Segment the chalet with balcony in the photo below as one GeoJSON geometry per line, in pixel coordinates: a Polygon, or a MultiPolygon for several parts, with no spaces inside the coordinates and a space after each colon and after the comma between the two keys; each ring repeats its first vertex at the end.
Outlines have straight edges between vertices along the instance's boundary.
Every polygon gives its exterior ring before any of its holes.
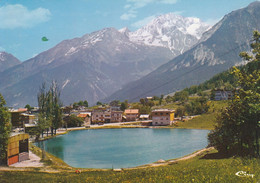
{"type": "Polygon", "coordinates": [[[111,121],[111,113],[110,109],[100,108],[98,109],[94,109],[92,112],[92,122],[93,124],[100,123],[110,123],[111,121]]]}
{"type": "Polygon", "coordinates": [[[157,109],[152,111],[152,125],[155,126],[164,126],[171,125],[173,123],[174,119],[174,114],[175,110],[165,109],[157,109]]]}

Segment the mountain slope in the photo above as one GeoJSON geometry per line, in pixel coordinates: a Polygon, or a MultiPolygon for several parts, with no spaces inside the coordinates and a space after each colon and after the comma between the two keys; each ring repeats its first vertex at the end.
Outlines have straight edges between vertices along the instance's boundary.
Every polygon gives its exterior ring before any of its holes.
{"type": "Polygon", "coordinates": [[[0,72],[2,72],[7,69],[14,66],[19,64],[21,63],[17,58],[12,55],[5,52],[0,52],[0,72]]]}
{"type": "Polygon", "coordinates": [[[102,99],[107,97],[117,90],[121,89],[123,85],[141,78],[176,56],[193,45],[198,41],[197,36],[201,36],[203,30],[207,30],[207,25],[200,22],[199,20],[190,18],[188,23],[183,25],[179,22],[184,22],[185,18],[179,16],[169,15],[165,15],[157,18],[148,25],[135,32],[131,32],[126,29],[119,31],[113,28],[108,28],[88,34],[78,38],[63,41],[54,47],[26,61],[21,64],[11,68],[7,71],[0,73],[0,91],[6,99],[9,106],[23,106],[28,103],[32,105],[37,105],[37,93],[42,82],[50,83],[53,80],[57,80],[61,89],[61,98],[65,105],[81,100],[88,100],[89,104],[93,104],[102,99]],[[143,42],[140,39],[149,33],[150,38],[161,44],[148,43],[146,38],[143,42]],[[195,26],[198,31],[193,35],[189,33],[188,29],[195,26]],[[164,40],[167,38],[170,44],[158,41],[164,40]],[[170,37],[175,35],[175,38],[170,37]],[[172,34],[177,31],[178,33],[172,34]],[[178,42],[178,45],[174,43],[178,42]]]}
{"type": "Polygon", "coordinates": [[[90,104],[95,102],[117,90],[125,83],[135,80],[150,72],[173,57],[172,52],[167,48],[142,45],[130,42],[128,38],[114,28],[108,28],[103,30],[88,34],[82,37],[64,41],[53,48],[42,53],[35,57],[0,74],[0,90],[5,97],[9,105],[19,106],[23,106],[28,103],[32,105],[37,105],[37,94],[40,84],[45,81],[49,83],[54,79],[59,83],[62,91],[61,97],[65,104],[73,103],[78,100],[88,100],[90,104]]]}
{"type": "Polygon", "coordinates": [[[234,11],[227,15],[207,32],[203,34],[201,41],[191,49],[167,63],[163,65],[151,73],[137,81],[130,83],[123,88],[106,99],[105,101],[108,101],[116,99],[121,100],[128,99],[131,101],[135,101],[142,97],[154,95],[167,94],[171,92],[177,91],[189,86],[201,83],[216,74],[238,64],[242,64],[242,61],[238,54],[242,51],[248,51],[253,30],[260,30],[260,2],[254,2],[247,7],[239,10],[234,11]]]}

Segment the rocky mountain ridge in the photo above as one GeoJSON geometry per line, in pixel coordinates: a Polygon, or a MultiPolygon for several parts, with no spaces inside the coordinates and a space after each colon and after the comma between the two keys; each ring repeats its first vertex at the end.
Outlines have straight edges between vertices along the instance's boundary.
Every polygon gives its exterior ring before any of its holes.
{"type": "Polygon", "coordinates": [[[20,60],[17,59],[17,58],[10,54],[5,52],[0,52],[0,72],[2,72],[7,69],[12,67],[21,63],[20,60]]]}
{"type": "Polygon", "coordinates": [[[233,66],[243,64],[243,60],[239,57],[239,53],[243,51],[250,51],[250,42],[252,38],[252,34],[254,30],[260,30],[260,2],[257,1],[244,8],[232,12],[227,15],[209,30],[205,32],[197,44],[184,53],[178,56],[169,62],[161,66],[157,69],[144,77],[136,81],[130,83],[120,90],[113,94],[104,101],[119,100],[123,100],[127,99],[132,102],[138,100],[142,97],[158,95],[171,93],[193,85],[197,85],[210,78],[216,74],[228,69],[233,66]]]}
{"type": "Polygon", "coordinates": [[[178,15],[171,13],[163,15],[157,17],[143,27],[134,32],[128,32],[129,38],[132,42],[149,45],[156,46],[160,46],[169,48],[172,52],[177,54],[181,54],[191,47],[192,45],[196,44],[201,37],[204,32],[208,30],[211,27],[205,23],[203,23],[200,19],[192,17],[183,17],[180,15],[178,15]]]}

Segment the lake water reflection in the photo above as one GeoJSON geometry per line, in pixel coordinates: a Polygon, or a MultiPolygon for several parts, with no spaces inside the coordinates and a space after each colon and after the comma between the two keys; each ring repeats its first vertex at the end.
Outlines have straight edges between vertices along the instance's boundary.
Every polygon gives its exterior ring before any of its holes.
{"type": "MultiPolygon", "coordinates": [[[[156,129],[137,128],[133,129],[105,129],[91,130],[73,131],[67,134],[55,137],[44,142],[45,150],[50,153],[60,158],[72,167],[91,168],[122,168],[133,167],[154,162],[160,159],[166,160],[181,157],[203,148],[207,146],[207,138],[208,130],[182,129],[156,129]]],[[[36,143],[37,147],[41,145],[36,143]]]]}

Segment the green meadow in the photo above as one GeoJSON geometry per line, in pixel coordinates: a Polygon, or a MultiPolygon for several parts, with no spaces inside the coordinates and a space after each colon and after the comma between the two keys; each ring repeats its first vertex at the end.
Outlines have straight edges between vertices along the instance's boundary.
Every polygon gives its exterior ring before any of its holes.
{"type": "Polygon", "coordinates": [[[42,170],[35,168],[34,170],[26,171],[0,171],[0,177],[1,183],[8,182],[61,182],[114,182],[112,183],[121,182],[125,182],[123,183],[132,182],[137,183],[142,182],[146,183],[151,181],[155,183],[160,182],[165,183],[182,182],[187,183],[192,182],[200,183],[204,182],[239,183],[249,183],[251,182],[256,183],[260,181],[260,160],[255,158],[223,157],[216,152],[216,150],[211,150],[213,151],[202,153],[202,154],[191,159],[182,161],[165,166],[150,168],[146,168],[123,170],[120,172],[116,172],[112,170],[96,171],[97,170],[82,169],[80,174],[75,173],[75,169],[70,170],[68,169],[55,169],[59,172],[54,171],[50,173],[39,172],[42,170]],[[242,175],[237,176],[236,173],[243,170],[242,175]]]}

